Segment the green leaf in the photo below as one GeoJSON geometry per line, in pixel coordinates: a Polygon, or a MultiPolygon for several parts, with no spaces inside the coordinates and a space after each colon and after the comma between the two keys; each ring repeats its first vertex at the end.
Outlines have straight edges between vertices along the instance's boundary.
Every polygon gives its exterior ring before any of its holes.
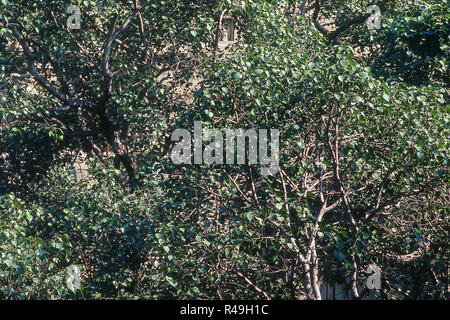
{"type": "Polygon", "coordinates": [[[232,74],[231,75],[233,80],[238,81],[242,78],[242,75],[240,73],[236,72],[232,72],[232,74]]]}

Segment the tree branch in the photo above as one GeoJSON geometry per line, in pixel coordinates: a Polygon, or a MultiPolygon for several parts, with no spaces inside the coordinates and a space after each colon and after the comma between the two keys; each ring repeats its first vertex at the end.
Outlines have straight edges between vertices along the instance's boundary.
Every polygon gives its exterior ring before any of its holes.
{"type": "Polygon", "coordinates": [[[36,68],[35,62],[37,58],[35,54],[31,50],[29,46],[28,42],[17,29],[14,25],[10,24],[10,29],[15,37],[19,42],[25,54],[27,60],[30,73],[35,80],[46,90],[52,95],[67,105],[77,107],[81,107],[90,111],[94,110],[94,104],[90,102],[76,99],[72,98],[56,87],[48,81],[48,79],[41,75],[36,68]]]}

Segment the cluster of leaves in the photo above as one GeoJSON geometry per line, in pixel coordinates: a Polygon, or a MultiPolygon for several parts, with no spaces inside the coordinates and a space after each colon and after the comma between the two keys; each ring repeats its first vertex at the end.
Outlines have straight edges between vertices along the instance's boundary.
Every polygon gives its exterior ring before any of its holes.
{"type": "Polygon", "coordinates": [[[389,26],[373,36],[373,43],[379,47],[373,62],[373,70],[375,75],[381,75],[391,81],[405,82],[415,85],[419,85],[433,83],[434,85],[449,86],[449,72],[448,68],[449,50],[448,46],[450,31],[448,5],[448,1],[417,1],[414,5],[406,7],[402,15],[394,15],[386,19],[385,23],[389,26]]]}

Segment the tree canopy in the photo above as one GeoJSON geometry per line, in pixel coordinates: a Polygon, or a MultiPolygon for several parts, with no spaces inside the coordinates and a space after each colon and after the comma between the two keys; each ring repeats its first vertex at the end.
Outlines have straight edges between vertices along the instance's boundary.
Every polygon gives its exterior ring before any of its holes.
{"type": "Polygon", "coordinates": [[[448,299],[449,140],[450,132],[448,55],[449,19],[448,0],[394,1],[199,0],[45,1],[1,0],[0,13],[0,299],[65,299],[69,298],[174,299],[325,299],[321,285],[344,284],[353,299],[364,299],[369,293],[365,285],[368,265],[376,264],[382,271],[382,288],[375,293],[379,299],[448,299]],[[171,133],[178,128],[193,129],[194,121],[201,121],[204,128],[280,129],[279,170],[275,175],[261,176],[258,164],[175,165],[171,159],[171,133]],[[81,266],[81,289],[71,290],[66,286],[66,268],[72,265],[81,266]],[[68,29],[66,8],[72,3],[80,8],[80,29],[68,29]],[[372,14],[366,10],[369,5],[377,5],[382,15],[381,28],[372,30],[365,24],[372,14]],[[237,40],[224,45],[220,36],[226,19],[237,29],[237,40]],[[88,174],[81,178],[72,171],[82,157],[88,174]]]}

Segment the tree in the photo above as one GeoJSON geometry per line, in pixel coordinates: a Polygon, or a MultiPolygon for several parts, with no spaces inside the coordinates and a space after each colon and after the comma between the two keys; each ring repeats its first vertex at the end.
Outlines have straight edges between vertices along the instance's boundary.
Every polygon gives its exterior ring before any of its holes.
{"type": "Polygon", "coordinates": [[[446,254],[448,238],[448,167],[449,136],[447,60],[448,20],[445,1],[421,1],[414,4],[380,1],[383,17],[383,29],[372,31],[365,26],[367,1],[169,1],[76,2],[82,14],[80,31],[66,28],[65,1],[55,0],[45,2],[3,1],[1,14],[0,105],[3,121],[1,141],[2,163],[0,174],[0,248],[0,298],[191,298],[324,299],[322,285],[344,283],[354,299],[365,299],[366,268],[375,262],[384,275],[378,297],[387,299],[448,298],[446,254]],[[263,128],[280,130],[280,169],[274,176],[261,176],[258,165],[175,165],[171,160],[171,134],[175,128],[191,129],[194,121],[202,121],[203,128],[263,128]],[[217,45],[223,17],[231,17],[239,32],[239,41],[223,50],[217,45]],[[71,293],[63,282],[65,269],[72,264],[82,265],[82,289],[71,293]],[[89,179],[77,180],[71,173],[71,166],[82,150],[88,157],[89,179]]]}

